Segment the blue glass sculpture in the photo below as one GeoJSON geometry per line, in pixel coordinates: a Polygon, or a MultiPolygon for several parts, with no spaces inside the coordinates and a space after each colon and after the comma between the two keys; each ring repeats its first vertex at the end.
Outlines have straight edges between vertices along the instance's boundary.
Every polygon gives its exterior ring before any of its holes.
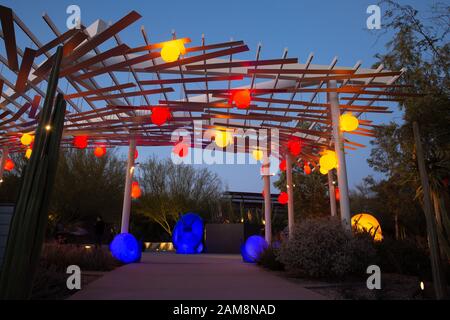
{"type": "Polygon", "coordinates": [[[141,248],[137,240],[132,234],[128,233],[121,233],[116,236],[113,240],[110,245],[110,250],[113,256],[120,261],[126,264],[136,262],[140,260],[141,256],[141,248]]]}
{"type": "Polygon", "coordinates": [[[192,254],[201,253],[203,249],[203,234],[204,226],[203,221],[201,217],[194,213],[187,213],[182,216],[176,224],[174,228],[172,237],[173,243],[177,253],[182,254],[192,254]]]}
{"type": "Polygon", "coordinates": [[[241,247],[241,254],[244,262],[253,263],[255,263],[259,257],[262,252],[267,249],[268,245],[266,241],[262,236],[254,235],[248,238],[245,243],[241,247]]]}

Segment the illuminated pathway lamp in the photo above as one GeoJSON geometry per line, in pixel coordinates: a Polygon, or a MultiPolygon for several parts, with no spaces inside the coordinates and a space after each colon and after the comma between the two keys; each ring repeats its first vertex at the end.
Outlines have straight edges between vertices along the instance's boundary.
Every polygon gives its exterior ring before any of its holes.
{"type": "Polygon", "coordinates": [[[113,240],[110,245],[110,250],[113,256],[120,261],[126,264],[131,263],[138,262],[141,257],[141,248],[137,240],[132,234],[128,233],[121,233],[116,236],[113,240]]]}
{"type": "Polygon", "coordinates": [[[244,262],[253,263],[255,263],[258,259],[261,254],[268,248],[268,244],[264,238],[264,237],[257,235],[253,235],[248,238],[245,243],[241,247],[241,254],[244,262]]]}
{"type": "Polygon", "coordinates": [[[357,118],[351,113],[346,113],[340,116],[340,127],[342,131],[350,132],[355,130],[358,128],[359,124],[359,122],[357,118]]]}
{"type": "Polygon", "coordinates": [[[368,232],[372,236],[375,241],[380,241],[383,239],[381,227],[377,219],[373,216],[369,214],[365,213],[360,213],[352,217],[351,222],[352,227],[354,231],[361,232],[368,232]]]}
{"type": "Polygon", "coordinates": [[[180,217],[174,228],[172,238],[173,244],[178,254],[194,254],[201,253],[203,249],[203,240],[204,226],[203,221],[201,217],[194,213],[186,213],[180,217]]]}

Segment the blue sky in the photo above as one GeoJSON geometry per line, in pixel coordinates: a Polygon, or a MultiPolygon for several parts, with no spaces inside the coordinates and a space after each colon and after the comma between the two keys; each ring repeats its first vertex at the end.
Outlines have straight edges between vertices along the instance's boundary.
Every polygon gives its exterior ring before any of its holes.
{"type": "MultiPolygon", "coordinates": [[[[210,43],[227,41],[231,38],[245,41],[251,49],[249,59],[253,57],[257,43],[262,42],[262,58],[274,58],[281,57],[284,48],[288,48],[290,57],[298,57],[300,62],[304,63],[310,53],[315,53],[313,63],[322,64],[329,64],[334,57],[338,56],[340,66],[352,66],[360,59],[363,67],[369,67],[376,62],[373,55],[384,51],[384,45],[391,34],[380,35],[385,31],[369,31],[366,27],[366,8],[378,1],[301,1],[297,0],[285,1],[238,1],[234,0],[222,1],[206,0],[185,1],[139,1],[135,0],[119,1],[58,1],[46,0],[36,1],[2,0],[2,5],[13,8],[18,16],[24,21],[43,42],[50,39],[49,29],[41,18],[43,12],[48,13],[62,31],[65,27],[67,5],[75,4],[80,5],[83,24],[88,25],[98,18],[108,21],[115,21],[133,9],[137,11],[144,17],[119,35],[129,45],[142,45],[139,27],[144,24],[152,43],[167,40],[174,29],[179,37],[188,36],[198,45],[203,32],[210,43]]],[[[259,165],[216,165],[208,167],[219,174],[232,191],[261,191],[262,185],[259,175],[259,165]]],[[[350,188],[360,183],[362,178],[374,172],[368,167],[366,160],[370,152],[369,147],[347,155],[347,164],[350,188]]],[[[140,158],[153,154],[163,158],[170,155],[169,148],[139,148],[140,158]]],[[[401,120],[401,114],[396,112],[388,115],[376,116],[371,115],[367,118],[379,123],[401,120]]],[[[420,10],[426,10],[433,1],[400,1],[412,5],[420,10]]],[[[354,140],[369,145],[369,138],[354,140]]]]}

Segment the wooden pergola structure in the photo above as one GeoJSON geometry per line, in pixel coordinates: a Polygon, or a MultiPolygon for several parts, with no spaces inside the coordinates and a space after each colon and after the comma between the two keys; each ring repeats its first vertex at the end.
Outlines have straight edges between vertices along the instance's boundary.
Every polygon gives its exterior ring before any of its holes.
{"type": "MultiPolygon", "coordinates": [[[[89,136],[88,149],[101,145],[105,147],[129,146],[127,176],[121,232],[128,232],[131,184],[136,146],[175,146],[171,133],[178,129],[194,130],[194,122],[201,122],[203,132],[210,130],[258,129],[277,130],[277,139],[266,144],[264,162],[268,162],[271,157],[287,160],[289,228],[293,227],[293,201],[292,164],[308,162],[312,168],[317,168],[321,152],[327,149],[335,150],[338,157],[338,180],[341,196],[340,202],[341,216],[345,225],[350,226],[347,179],[344,150],[354,150],[365,146],[343,135],[339,128],[339,116],[345,112],[352,112],[357,116],[373,113],[389,113],[388,107],[379,104],[398,101],[412,95],[402,91],[402,86],[394,84],[403,71],[385,70],[382,65],[375,69],[362,68],[360,61],[351,67],[339,67],[337,57],[327,65],[313,64],[313,53],[301,64],[297,58],[288,57],[288,49],[284,50],[280,58],[262,59],[262,46],[258,45],[253,59],[241,58],[251,48],[242,41],[208,42],[204,36],[197,43],[189,38],[178,38],[174,31],[170,40],[158,43],[151,42],[145,28],[136,31],[143,40],[139,45],[132,45],[122,41],[119,34],[142,17],[134,10],[110,25],[99,19],[87,27],[61,31],[47,14],[42,15],[43,21],[48,25],[51,41],[42,42],[11,9],[0,6],[1,26],[5,52],[0,52],[1,71],[0,76],[0,145],[3,150],[1,171],[9,153],[25,152],[26,148],[19,142],[23,133],[34,133],[41,106],[40,102],[52,64],[56,47],[63,46],[63,55],[58,92],[63,93],[68,104],[61,147],[72,148],[74,136],[89,136]],[[161,49],[167,42],[183,43],[186,51],[176,61],[166,62],[161,59],[161,49]],[[237,108],[232,96],[240,90],[249,90],[252,102],[245,109],[237,108]],[[156,125],[150,120],[155,107],[170,110],[170,119],[162,125],[156,125]],[[302,146],[301,152],[293,158],[285,146],[293,139],[300,139],[302,146]],[[23,49],[16,42],[18,32],[32,45],[23,49]]],[[[270,243],[270,174],[264,174],[266,200],[266,238],[270,243]]],[[[374,134],[372,121],[359,119],[359,127],[351,135],[370,137],[374,134]]],[[[212,143],[212,137],[201,133],[193,138],[190,148],[202,149],[212,143]]],[[[252,153],[250,146],[240,150],[233,148],[232,152],[252,153]]]]}

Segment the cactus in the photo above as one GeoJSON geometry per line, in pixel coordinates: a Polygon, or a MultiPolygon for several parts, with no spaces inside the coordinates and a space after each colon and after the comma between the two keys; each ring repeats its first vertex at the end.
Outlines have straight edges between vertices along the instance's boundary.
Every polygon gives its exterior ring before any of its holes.
{"type": "Polygon", "coordinates": [[[59,93],[55,102],[55,95],[58,82],[60,66],[63,52],[62,47],[58,47],[55,57],[55,62],[48,83],[44,105],[40,116],[32,155],[22,177],[20,192],[16,204],[6,247],[5,257],[0,276],[0,299],[30,299],[33,279],[38,266],[40,253],[44,239],[47,222],[49,202],[56,174],[60,143],[63,129],[66,106],[63,95],[59,93]]]}

